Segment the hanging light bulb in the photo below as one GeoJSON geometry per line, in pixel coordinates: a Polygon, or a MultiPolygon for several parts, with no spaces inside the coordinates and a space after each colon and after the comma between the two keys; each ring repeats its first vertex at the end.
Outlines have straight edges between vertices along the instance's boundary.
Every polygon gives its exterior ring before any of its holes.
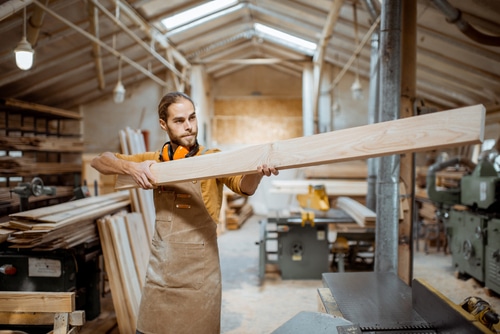
{"type": "Polygon", "coordinates": [[[126,91],[121,81],[121,56],[119,59],[118,79],[118,81],[113,91],[113,94],[114,102],[118,104],[123,102],[125,98],[125,95],[126,91]]]}
{"type": "Polygon", "coordinates": [[[363,97],[362,87],[358,76],[356,76],[356,78],[351,87],[351,91],[353,99],[357,100],[361,100],[363,97]]]}
{"type": "Polygon", "coordinates": [[[33,63],[34,51],[31,45],[26,38],[26,7],[24,7],[23,24],[23,36],[21,40],[14,51],[15,53],[16,65],[22,70],[28,70],[32,67],[33,63]]]}

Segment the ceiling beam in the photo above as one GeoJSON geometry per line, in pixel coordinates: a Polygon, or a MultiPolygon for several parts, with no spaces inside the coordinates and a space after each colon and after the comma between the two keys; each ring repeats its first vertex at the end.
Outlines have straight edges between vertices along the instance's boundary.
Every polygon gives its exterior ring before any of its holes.
{"type": "Polygon", "coordinates": [[[80,33],[92,41],[97,43],[103,48],[117,57],[121,57],[121,59],[147,76],[157,83],[162,86],[166,86],[166,82],[152,74],[152,73],[140,65],[134,62],[133,60],[114,49],[80,28],[68,20],[58,14],[54,12],[46,6],[41,3],[37,0],[32,0],[36,5],[41,7],[47,11],[51,15],[66,24],[80,33]]]}
{"type": "MultiPolygon", "coordinates": [[[[105,81],[103,72],[102,56],[100,44],[92,41],[93,55],[99,90],[103,90],[105,87],[105,81]]],[[[89,29],[91,34],[95,36],[96,39],[100,39],[99,24],[99,15],[97,9],[92,2],[89,2],[88,5],[89,29]]],[[[115,48],[115,45],[112,46],[115,48]]]]}
{"type": "Polygon", "coordinates": [[[313,95],[312,100],[313,104],[312,108],[313,112],[314,133],[319,133],[319,109],[320,87],[322,79],[323,71],[324,58],[327,46],[331,37],[334,26],[338,19],[344,0],[334,0],[331,5],[330,10],[320,37],[316,47],[316,50],[313,56],[313,95]]]}
{"type": "Polygon", "coordinates": [[[19,10],[24,8],[29,5],[34,1],[31,0],[10,0],[0,5],[0,21],[14,14],[19,10]]]}

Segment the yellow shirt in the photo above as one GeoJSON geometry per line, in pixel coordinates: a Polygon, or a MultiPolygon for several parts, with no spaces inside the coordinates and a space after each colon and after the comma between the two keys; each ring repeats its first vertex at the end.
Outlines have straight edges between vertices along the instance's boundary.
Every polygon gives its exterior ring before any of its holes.
{"type": "MultiPolygon", "coordinates": [[[[200,182],[201,191],[204,203],[207,210],[210,215],[215,222],[219,222],[219,215],[222,203],[222,194],[224,185],[236,193],[243,195],[240,188],[240,182],[243,176],[240,175],[236,176],[201,180],[200,182]]],[[[117,158],[129,161],[140,162],[148,160],[155,160],[161,163],[168,163],[168,161],[164,162],[160,162],[159,157],[159,151],[154,152],[146,152],[132,155],[128,155],[116,153],[117,158]]],[[[221,152],[217,149],[213,149],[205,152],[207,154],[221,152]]],[[[203,148],[201,145],[197,155],[201,155],[203,148]]]]}

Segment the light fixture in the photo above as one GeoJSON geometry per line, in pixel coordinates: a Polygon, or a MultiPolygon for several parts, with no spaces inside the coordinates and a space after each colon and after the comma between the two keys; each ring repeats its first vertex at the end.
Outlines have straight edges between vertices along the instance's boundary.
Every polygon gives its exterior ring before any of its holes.
{"type": "Polygon", "coordinates": [[[119,59],[118,77],[118,81],[113,91],[113,94],[114,102],[118,104],[123,102],[125,98],[125,95],[126,91],[121,81],[121,56],[119,59]]]}
{"type": "Polygon", "coordinates": [[[356,77],[356,78],[351,87],[351,91],[353,99],[357,100],[361,100],[363,97],[362,87],[359,78],[357,74],[356,77]]]}
{"type": "MultiPolygon", "coordinates": [[[[362,90],[362,86],[359,79],[359,53],[357,53],[356,56],[356,71],[355,76],[356,74],[355,80],[351,87],[351,91],[353,99],[357,100],[361,100],[363,97],[362,90]]],[[[359,43],[358,38],[357,10],[356,12],[356,2],[357,1],[353,2],[353,16],[355,44],[356,49],[359,43]]]]}
{"type": "Polygon", "coordinates": [[[338,113],[341,111],[340,98],[338,92],[338,86],[336,85],[333,89],[333,103],[331,107],[333,113],[338,113]]]}
{"type": "Polygon", "coordinates": [[[34,51],[31,45],[26,38],[26,7],[24,7],[23,24],[23,36],[21,40],[14,51],[15,53],[16,65],[22,70],[28,70],[32,67],[33,63],[34,51]]]}

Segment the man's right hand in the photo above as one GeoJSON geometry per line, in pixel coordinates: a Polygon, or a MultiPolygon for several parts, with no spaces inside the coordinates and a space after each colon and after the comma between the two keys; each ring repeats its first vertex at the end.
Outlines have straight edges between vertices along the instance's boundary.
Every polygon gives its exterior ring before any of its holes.
{"type": "Polygon", "coordinates": [[[151,189],[155,187],[156,180],[149,167],[157,162],[154,160],[148,160],[141,162],[136,162],[119,159],[111,152],[105,152],[91,160],[91,166],[104,175],[119,174],[126,175],[130,175],[137,184],[139,186],[144,189],[151,189]]]}

